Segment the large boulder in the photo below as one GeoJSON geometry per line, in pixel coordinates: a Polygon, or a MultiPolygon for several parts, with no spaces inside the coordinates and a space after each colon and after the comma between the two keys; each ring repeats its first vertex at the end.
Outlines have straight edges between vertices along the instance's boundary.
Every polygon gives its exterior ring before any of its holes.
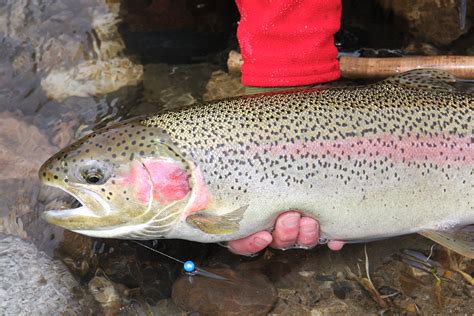
{"type": "Polygon", "coordinates": [[[467,1],[466,22],[464,28],[462,28],[460,14],[458,6],[459,0],[440,0],[436,1],[428,0],[419,0],[415,1],[409,0],[378,0],[381,6],[387,11],[394,14],[398,26],[407,31],[413,36],[421,40],[438,45],[448,45],[462,35],[467,33],[472,24],[472,20],[474,15],[474,1],[467,1]]]}
{"type": "Polygon", "coordinates": [[[83,306],[93,306],[92,298],[85,293],[66,267],[59,261],[53,259],[38,249],[31,243],[14,236],[0,234],[0,315],[7,315],[72,315],[82,315],[85,311],[83,306]],[[87,304],[83,303],[88,300],[87,304]]]}
{"type": "Polygon", "coordinates": [[[35,84],[41,79],[41,85],[47,97],[60,101],[70,96],[78,96],[83,97],[109,93],[125,86],[135,86],[142,80],[143,67],[134,63],[122,54],[125,46],[118,31],[120,1],[90,0],[73,1],[38,0],[40,1],[13,1],[0,5],[0,30],[6,30],[0,34],[0,48],[4,51],[11,47],[16,51],[11,62],[12,67],[11,72],[25,73],[29,71],[29,80],[35,84]]]}
{"type": "Polygon", "coordinates": [[[277,300],[277,291],[265,275],[257,271],[247,270],[241,270],[219,269],[215,268],[205,270],[226,277],[229,281],[219,280],[200,276],[189,278],[185,276],[177,280],[173,286],[172,298],[178,307],[188,312],[198,312],[203,315],[266,315],[274,306],[277,300]]]}

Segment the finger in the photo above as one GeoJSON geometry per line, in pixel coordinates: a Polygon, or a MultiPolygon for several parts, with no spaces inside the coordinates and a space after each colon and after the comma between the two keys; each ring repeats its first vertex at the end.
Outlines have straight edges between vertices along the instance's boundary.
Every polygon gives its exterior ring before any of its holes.
{"type": "Polygon", "coordinates": [[[228,249],[232,252],[236,254],[244,255],[248,255],[253,254],[260,251],[268,246],[272,241],[272,236],[269,232],[265,231],[261,231],[256,233],[252,235],[241,239],[228,242],[228,249]]]}
{"type": "Polygon", "coordinates": [[[315,220],[309,217],[302,217],[300,221],[299,232],[297,239],[297,244],[302,247],[309,248],[316,246],[319,238],[319,223],[315,220]]]}
{"type": "Polygon", "coordinates": [[[273,241],[270,245],[274,248],[278,248],[283,249],[295,245],[299,231],[299,227],[301,216],[298,212],[288,212],[279,216],[276,222],[274,231],[272,232],[273,237],[273,241]]]}
{"type": "Polygon", "coordinates": [[[342,249],[345,243],[342,241],[334,240],[332,240],[328,242],[328,246],[331,250],[338,251],[342,249]]]}

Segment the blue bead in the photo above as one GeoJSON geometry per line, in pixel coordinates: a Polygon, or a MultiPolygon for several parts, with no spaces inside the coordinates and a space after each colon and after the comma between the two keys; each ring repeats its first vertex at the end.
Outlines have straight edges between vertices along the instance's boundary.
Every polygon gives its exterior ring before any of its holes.
{"type": "Polygon", "coordinates": [[[195,269],[195,265],[193,261],[186,261],[183,266],[185,271],[188,272],[193,272],[195,269]]]}

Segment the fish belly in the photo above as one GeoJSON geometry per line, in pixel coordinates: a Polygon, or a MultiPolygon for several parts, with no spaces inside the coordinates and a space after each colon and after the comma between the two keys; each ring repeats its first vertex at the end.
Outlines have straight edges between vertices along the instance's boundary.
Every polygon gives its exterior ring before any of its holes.
{"type": "Polygon", "coordinates": [[[380,172],[376,170],[366,171],[368,179],[353,178],[344,180],[339,173],[329,168],[307,183],[289,186],[283,181],[274,179],[273,184],[262,181],[260,185],[254,187],[252,192],[233,200],[223,197],[231,205],[230,209],[243,205],[249,205],[240,224],[241,229],[237,236],[229,236],[229,240],[261,230],[271,228],[277,216],[286,210],[297,210],[320,221],[322,237],[347,241],[365,239],[370,239],[408,234],[424,230],[445,230],[461,225],[474,223],[474,212],[472,206],[473,192],[470,172],[470,168],[462,168],[450,173],[449,180],[442,170],[424,170],[415,165],[409,167],[404,165],[395,165],[388,171],[380,172]]]}

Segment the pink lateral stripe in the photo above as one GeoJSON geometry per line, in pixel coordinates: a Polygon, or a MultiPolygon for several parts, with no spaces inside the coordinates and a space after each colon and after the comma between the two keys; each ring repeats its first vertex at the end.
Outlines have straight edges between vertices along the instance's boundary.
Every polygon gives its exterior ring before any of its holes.
{"type": "Polygon", "coordinates": [[[474,150],[471,146],[471,138],[469,137],[440,136],[436,137],[406,137],[401,139],[392,135],[387,135],[375,138],[370,138],[356,137],[343,140],[329,141],[315,141],[306,143],[260,146],[254,149],[258,153],[268,152],[274,155],[290,154],[298,156],[309,154],[322,156],[323,155],[335,158],[339,157],[365,159],[369,161],[379,160],[386,157],[395,162],[413,162],[420,163],[424,162],[431,163],[438,165],[471,165],[474,161],[474,150]]]}

